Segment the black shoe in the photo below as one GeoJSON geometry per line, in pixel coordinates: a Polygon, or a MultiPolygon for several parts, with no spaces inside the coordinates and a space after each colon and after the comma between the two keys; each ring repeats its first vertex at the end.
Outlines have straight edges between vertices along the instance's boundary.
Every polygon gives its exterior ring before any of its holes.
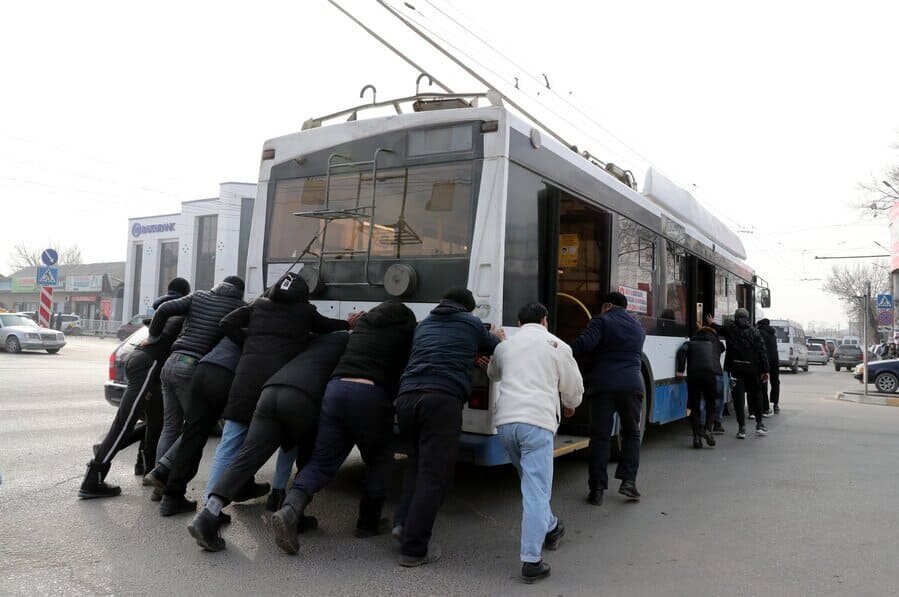
{"type": "Polygon", "coordinates": [[[379,535],[386,531],[387,524],[387,520],[381,518],[381,513],[383,508],[384,500],[375,498],[361,498],[359,508],[359,515],[355,529],[353,534],[358,538],[367,538],[379,535]]]}
{"type": "Polygon", "coordinates": [[[104,480],[106,475],[110,469],[111,463],[102,464],[92,461],[88,463],[86,473],[78,493],[78,497],[82,499],[89,499],[113,497],[121,494],[121,488],[117,486],[107,484],[104,480]]]}
{"type": "Polygon", "coordinates": [[[768,430],[764,424],[759,424],[756,428],[756,432],[755,432],[757,436],[764,436],[768,434],[768,430]]]}
{"type": "Polygon", "coordinates": [[[160,502],[163,496],[164,489],[155,487],[151,493],[150,500],[154,502],[160,502]]]}
{"type": "Polygon", "coordinates": [[[694,449],[702,449],[703,447],[702,441],[702,437],[698,435],[694,435],[693,437],[693,441],[692,445],[694,449]]]}
{"type": "Polygon", "coordinates": [[[716,435],[720,435],[725,433],[725,429],[721,423],[715,423],[712,430],[712,433],[716,435]]]}
{"type": "Polygon", "coordinates": [[[562,521],[557,519],[557,523],[554,529],[553,529],[546,534],[543,547],[548,550],[557,550],[562,538],[565,534],[565,527],[562,521]]]}
{"type": "Polygon", "coordinates": [[[296,555],[299,550],[299,542],[298,538],[299,526],[305,510],[312,498],[299,489],[291,489],[286,495],[283,507],[273,514],[271,520],[276,543],[285,553],[296,555]]]}
{"type": "Polygon", "coordinates": [[[525,583],[530,584],[548,577],[550,574],[550,567],[546,562],[541,561],[536,563],[531,563],[527,562],[523,563],[520,578],[525,583]]]}
{"type": "Polygon", "coordinates": [[[592,505],[597,506],[601,506],[603,502],[603,496],[604,490],[598,489],[600,490],[590,490],[587,497],[587,502],[592,505]]]}
{"type": "Polygon", "coordinates": [[[708,446],[713,447],[716,445],[716,441],[712,434],[711,430],[706,430],[702,436],[705,440],[708,446]]]}
{"type": "Polygon", "coordinates": [[[637,489],[634,481],[628,480],[623,480],[618,491],[621,494],[625,496],[631,501],[639,501],[641,495],[637,489]]]}
{"type": "Polygon", "coordinates": [[[423,556],[412,556],[403,554],[399,558],[398,562],[400,566],[407,567],[415,567],[436,562],[442,557],[442,550],[439,545],[430,542],[427,553],[423,556]]]}
{"type": "Polygon", "coordinates": [[[221,523],[218,517],[204,508],[197,514],[188,526],[189,533],[204,550],[214,552],[224,550],[226,546],[225,540],[221,538],[219,531],[221,523]]]}
{"type": "Polygon", "coordinates": [[[745,427],[740,427],[736,435],[737,440],[738,439],[745,439],[746,437],[745,427]]]}
{"type": "Polygon", "coordinates": [[[165,489],[169,472],[160,465],[153,469],[143,477],[143,486],[152,486],[161,489],[165,489]]]}
{"type": "Polygon", "coordinates": [[[163,495],[160,504],[159,514],[163,517],[167,517],[179,514],[196,511],[197,502],[186,499],[183,495],[177,496],[167,495],[163,495]]]}
{"type": "Polygon", "coordinates": [[[773,410],[774,414],[778,414],[780,413],[780,409],[779,405],[775,404],[773,407],[773,410]]]}
{"type": "Polygon", "coordinates": [[[230,524],[232,520],[230,515],[224,512],[225,511],[220,511],[218,518],[220,525],[223,525],[230,524]]]}
{"type": "Polygon", "coordinates": [[[286,491],[282,489],[272,489],[268,496],[265,506],[265,510],[271,512],[275,512],[282,507],[284,498],[286,494],[286,491]]]}
{"type": "Polygon", "coordinates": [[[271,488],[269,483],[257,483],[252,480],[243,486],[237,496],[231,501],[236,503],[245,502],[265,496],[269,493],[271,488]]]}

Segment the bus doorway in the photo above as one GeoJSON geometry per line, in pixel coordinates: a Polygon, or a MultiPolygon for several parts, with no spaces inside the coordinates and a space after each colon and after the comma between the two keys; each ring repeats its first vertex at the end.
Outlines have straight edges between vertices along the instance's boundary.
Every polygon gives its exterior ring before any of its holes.
{"type": "Polygon", "coordinates": [[[691,325],[689,329],[691,337],[700,326],[705,325],[706,315],[715,316],[715,301],[716,297],[715,286],[715,270],[712,265],[698,258],[693,258],[692,278],[693,282],[692,286],[693,308],[690,314],[691,325]]]}
{"type": "MultiPolygon", "coordinates": [[[[568,344],[572,343],[586,327],[592,317],[600,313],[602,299],[609,289],[610,267],[611,214],[576,198],[560,190],[549,187],[542,198],[540,209],[541,248],[539,269],[541,278],[540,299],[549,310],[549,330],[568,344]]],[[[577,409],[574,417],[562,420],[557,438],[556,455],[585,447],[590,425],[590,409],[588,403],[577,409]]]]}

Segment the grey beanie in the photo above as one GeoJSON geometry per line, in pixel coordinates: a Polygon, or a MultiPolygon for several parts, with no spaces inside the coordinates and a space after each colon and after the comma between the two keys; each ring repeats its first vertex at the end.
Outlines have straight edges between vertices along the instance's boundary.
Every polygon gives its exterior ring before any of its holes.
{"type": "Polygon", "coordinates": [[[734,317],[735,319],[744,318],[748,320],[750,317],[749,311],[747,309],[743,308],[738,308],[734,313],[734,317]]]}

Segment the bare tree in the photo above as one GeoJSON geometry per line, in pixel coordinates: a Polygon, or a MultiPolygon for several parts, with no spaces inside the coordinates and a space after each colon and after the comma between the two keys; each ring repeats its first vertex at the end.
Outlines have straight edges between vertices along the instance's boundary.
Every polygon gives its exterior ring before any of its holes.
{"type": "Polygon", "coordinates": [[[879,293],[888,293],[890,285],[888,267],[881,261],[866,262],[849,265],[835,265],[823,286],[825,292],[835,295],[843,304],[846,312],[850,319],[861,322],[863,317],[867,317],[869,329],[872,333],[872,337],[879,339],[878,326],[876,315],[875,295],[879,293]],[[866,306],[863,298],[870,284],[871,297],[866,306]]]}
{"type": "Polygon", "coordinates": [[[44,247],[58,247],[59,260],[58,265],[64,265],[79,264],[83,263],[80,247],[76,244],[63,247],[60,243],[52,242],[47,242],[39,248],[29,245],[23,241],[18,241],[13,247],[8,258],[8,265],[13,272],[30,267],[36,267],[41,265],[40,256],[44,247]]]}
{"type": "MultiPolygon", "coordinates": [[[[871,182],[859,184],[860,188],[867,192],[871,195],[870,199],[863,200],[856,206],[875,217],[889,210],[899,199],[899,164],[890,168],[880,177],[872,176],[871,182]]],[[[899,151],[899,144],[892,146],[899,151]]]]}

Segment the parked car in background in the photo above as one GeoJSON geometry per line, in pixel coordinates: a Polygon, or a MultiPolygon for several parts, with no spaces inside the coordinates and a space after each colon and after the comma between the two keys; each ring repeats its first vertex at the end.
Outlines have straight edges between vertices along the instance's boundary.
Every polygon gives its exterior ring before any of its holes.
{"type": "Polygon", "coordinates": [[[123,341],[141,327],[144,326],[144,320],[148,317],[145,315],[136,315],[130,320],[122,324],[118,329],[116,333],[117,338],[121,341],[123,341]]]}
{"type": "MultiPolygon", "coordinates": [[[[75,314],[65,314],[57,313],[51,315],[50,328],[57,329],[67,335],[77,336],[83,334],[83,325],[81,317],[75,314]]],[[[27,317],[38,324],[38,313],[34,311],[24,311],[17,314],[27,317]]]]}
{"type": "Polygon", "coordinates": [[[45,350],[51,354],[57,353],[66,343],[64,335],[57,331],[41,327],[26,315],[4,313],[0,315],[0,344],[7,353],[18,353],[24,350],[45,350]]]}
{"type": "Polygon", "coordinates": [[[808,346],[808,360],[809,364],[813,364],[826,365],[830,358],[824,345],[822,344],[817,344],[813,343],[808,346]]]}
{"type": "Polygon", "coordinates": [[[856,344],[840,344],[836,349],[833,358],[834,370],[839,371],[843,368],[850,371],[857,365],[863,362],[863,355],[861,347],[856,344]]]}
{"type": "Polygon", "coordinates": [[[149,336],[149,329],[145,326],[141,326],[114,349],[109,357],[108,378],[104,385],[104,395],[107,402],[115,407],[119,406],[123,394],[127,386],[127,380],[125,370],[125,360],[137,346],[149,336]]]}
{"type": "MultiPolygon", "coordinates": [[[[899,387],[899,360],[896,359],[868,362],[868,382],[874,385],[876,391],[884,393],[895,393],[899,387]]],[[[863,373],[864,365],[859,363],[854,369],[854,377],[861,382],[865,381],[863,373]]]]}
{"type": "Polygon", "coordinates": [[[861,342],[858,336],[844,336],[839,343],[860,346],[861,342]]]}

